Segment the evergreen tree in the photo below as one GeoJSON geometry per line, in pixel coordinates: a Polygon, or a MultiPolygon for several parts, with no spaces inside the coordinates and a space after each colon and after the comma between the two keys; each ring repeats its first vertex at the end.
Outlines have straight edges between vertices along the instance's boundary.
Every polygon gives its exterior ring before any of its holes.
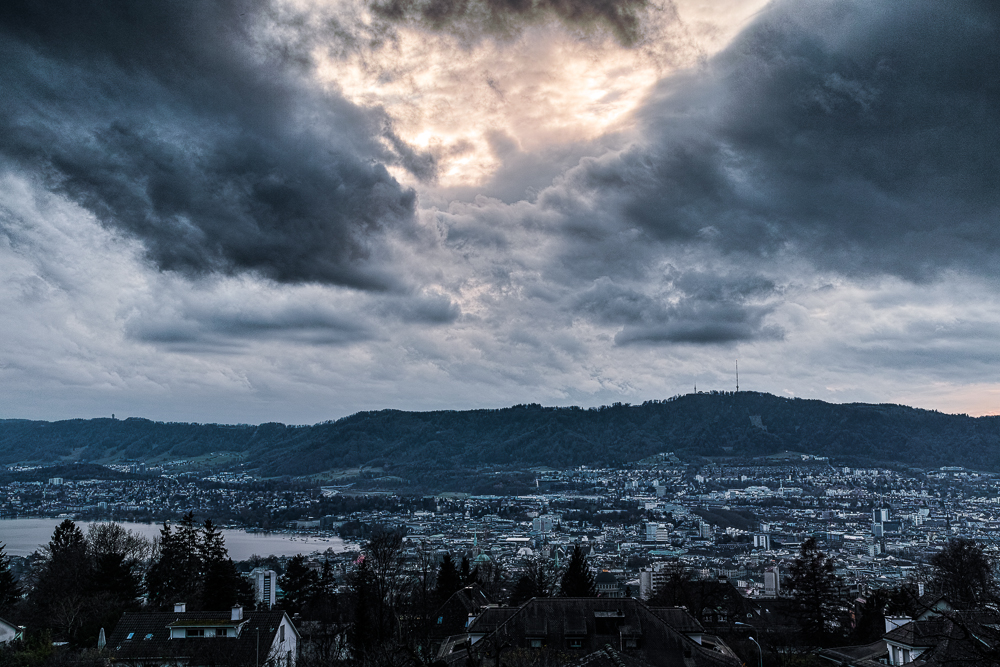
{"type": "Polygon", "coordinates": [[[178,550],[176,555],[183,571],[189,575],[188,590],[184,600],[195,605],[201,598],[201,587],[204,576],[204,544],[199,526],[195,523],[193,512],[187,512],[175,528],[176,546],[178,550]]]}
{"type": "Polygon", "coordinates": [[[199,546],[203,579],[201,590],[201,609],[221,611],[229,609],[236,604],[250,606],[253,602],[252,586],[238,571],[235,564],[229,556],[222,533],[208,518],[203,525],[199,541],[199,546]]]}
{"type": "Polygon", "coordinates": [[[149,569],[146,580],[150,603],[155,606],[169,606],[177,602],[185,602],[190,610],[225,610],[237,603],[249,605],[252,598],[251,586],[239,574],[228,553],[221,533],[209,519],[200,527],[195,523],[193,513],[188,512],[174,529],[165,524],[161,530],[159,556],[149,569]]]}
{"type": "Polygon", "coordinates": [[[435,596],[439,605],[446,600],[454,593],[463,587],[462,577],[455,566],[450,553],[446,553],[443,558],[438,570],[435,588],[435,596]]]}
{"type": "Polygon", "coordinates": [[[329,559],[325,558],[321,569],[318,590],[320,596],[333,598],[336,594],[337,580],[333,565],[329,559]]]}
{"type": "Polygon", "coordinates": [[[338,603],[339,599],[336,591],[338,582],[333,566],[329,559],[324,559],[320,573],[314,602],[310,611],[314,620],[318,620],[324,623],[331,623],[338,617],[339,611],[338,603]]]}
{"type": "Polygon", "coordinates": [[[205,577],[202,587],[201,609],[211,611],[225,611],[238,604],[245,607],[251,607],[254,603],[254,597],[253,584],[240,574],[235,564],[229,557],[222,560],[207,564],[205,568],[205,577]]]}
{"type": "Polygon", "coordinates": [[[807,640],[823,643],[839,625],[843,608],[838,596],[840,582],[834,571],[834,562],[819,549],[815,538],[810,537],[802,543],[799,554],[789,568],[788,587],[795,601],[802,630],[807,640]]]}
{"type": "Polygon", "coordinates": [[[579,545],[575,545],[570,562],[560,582],[560,595],[566,597],[596,597],[596,589],[593,574],[590,570],[585,554],[579,545]]]}
{"type": "Polygon", "coordinates": [[[133,565],[123,554],[115,553],[99,554],[94,559],[94,573],[92,589],[94,593],[99,595],[103,594],[123,605],[130,606],[141,594],[141,580],[137,575],[133,565]]]}
{"type": "MultiPolygon", "coordinates": [[[[169,606],[177,602],[184,602],[194,606],[197,599],[194,594],[196,590],[200,573],[200,563],[194,564],[191,552],[187,552],[178,532],[165,523],[160,532],[159,555],[147,571],[146,584],[150,604],[157,607],[169,606]]],[[[197,551],[192,555],[197,559],[197,551]]]]}
{"type": "Polygon", "coordinates": [[[277,582],[284,593],[280,606],[291,614],[303,612],[315,599],[319,591],[320,580],[319,575],[306,564],[305,557],[300,554],[289,559],[284,572],[277,582]]]}
{"type": "Polygon", "coordinates": [[[363,555],[358,559],[354,571],[350,573],[349,581],[352,609],[352,621],[348,635],[348,639],[353,657],[358,664],[366,663],[366,658],[372,653],[378,641],[378,632],[373,599],[376,595],[376,588],[374,580],[374,575],[367,559],[363,555]]]}
{"type": "Polygon", "coordinates": [[[45,549],[46,553],[34,586],[29,595],[29,623],[35,627],[52,629],[61,638],[75,644],[83,642],[86,638],[82,636],[86,612],[90,603],[89,597],[94,574],[85,537],[73,521],[67,519],[57,526],[49,543],[45,549]]]}
{"type": "Polygon", "coordinates": [[[201,529],[201,533],[198,537],[198,551],[203,564],[208,564],[222,561],[229,558],[223,535],[210,519],[206,519],[201,529]]]}
{"type": "Polygon", "coordinates": [[[58,584],[64,592],[72,594],[85,591],[90,583],[92,575],[89,559],[88,548],[85,536],[72,520],[66,519],[56,528],[48,546],[49,558],[47,564],[47,575],[58,580],[58,584]]]}
{"type": "Polygon", "coordinates": [[[5,544],[0,543],[0,617],[9,617],[10,613],[14,606],[21,598],[21,589],[12,571],[9,557],[5,552],[5,544]]]}

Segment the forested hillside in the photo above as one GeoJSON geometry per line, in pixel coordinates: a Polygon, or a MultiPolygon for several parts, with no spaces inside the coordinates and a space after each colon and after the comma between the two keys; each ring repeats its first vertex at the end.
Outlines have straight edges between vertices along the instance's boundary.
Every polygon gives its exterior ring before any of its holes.
{"type": "Polygon", "coordinates": [[[528,405],[492,410],[409,412],[390,410],[359,413],[336,421],[297,428],[273,423],[258,426],[168,423],[132,418],[124,420],[99,419],[52,422],[0,420],[0,464],[78,460],[105,462],[124,459],[189,458],[220,452],[239,454],[243,463],[265,475],[304,475],[365,465],[418,472],[501,464],[565,466],[631,462],[667,450],[684,457],[701,456],[751,457],[790,450],[849,459],[905,463],[917,466],[960,465],[979,469],[1000,470],[1000,417],[973,418],[893,405],[832,404],[814,400],[790,399],[755,392],[694,394],[632,406],[619,404],[594,409],[556,408],[528,405]]]}

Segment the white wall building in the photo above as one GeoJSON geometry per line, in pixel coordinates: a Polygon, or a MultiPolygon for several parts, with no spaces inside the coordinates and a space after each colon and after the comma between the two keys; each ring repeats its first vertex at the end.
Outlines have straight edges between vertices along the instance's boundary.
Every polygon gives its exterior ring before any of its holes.
{"type": "Polygon", "coordinates": [[[275,571],[262,568],[256,568],[251,573],[253,583],[255,592],[255,599],[258,604],[262,604],[265,608],[270,609],[276,604],[277,580],[277,575],[275,571]]]}

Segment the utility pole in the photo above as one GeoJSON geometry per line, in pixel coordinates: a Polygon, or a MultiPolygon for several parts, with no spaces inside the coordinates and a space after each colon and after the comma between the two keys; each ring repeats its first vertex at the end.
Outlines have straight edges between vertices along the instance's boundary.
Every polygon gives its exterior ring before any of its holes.
{"type": "Polygon", "coordinates": [[[738,394],[739,390],[739,384],[738,363],[738,358],[736,361],[736,391],[738,394]]]}

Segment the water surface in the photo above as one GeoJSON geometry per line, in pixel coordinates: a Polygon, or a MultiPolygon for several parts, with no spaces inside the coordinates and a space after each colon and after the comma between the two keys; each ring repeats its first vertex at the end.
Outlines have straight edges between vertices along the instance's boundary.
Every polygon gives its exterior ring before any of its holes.
{"type": "MultiPolygon", "coordinates": [[[[255,554],[262,556],[292,556],[300,553],[309,554],[315,551],[324,551],[329,548],[337,552],[346,551],[345,543],[338,537],[323,537],[274,533],[248,533],[241,530],[223,529],[222,533],[231,558],[235,560],[244,560],[255,554]]],[[[6,545],[6,553],[10,555],[26,556],[50,541],[55,527],[63,520],[51,518],[18,518],[0,520],[0,542],[6,545]]],[[[121,522],[122,527],[150,538],[159,535],[161,524],[152,524],[121,522]]],[[[89,522],[78,521],[77,525],[86,533],[89,522]]]]}

